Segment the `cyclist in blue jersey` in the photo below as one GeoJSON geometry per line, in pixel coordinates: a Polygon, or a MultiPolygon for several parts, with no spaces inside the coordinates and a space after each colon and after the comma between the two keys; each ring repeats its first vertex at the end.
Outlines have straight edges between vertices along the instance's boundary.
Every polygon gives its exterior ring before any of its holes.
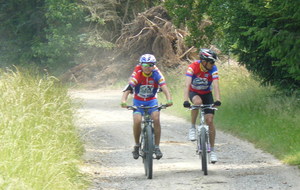
{"type": "MultiPolygon", "coordinates": [[[[135,75],[131,76],[128,88],[124,92],[121,101],[121,107],[126,108],[127,106],[126,102],[131,91],[134,93],[133,105],[138,106],[144,105],[145,106],[153,106],[158,105],[157,96],[157,92],[159,87],[161,88],[166,97],[167,101],[167,105],[169,106],[173,105],[171,95],[167,87],[165,80],[163,76],[155,67],[156,60],[154,56],[150,54],[145,54],[140,57],[141,69],[136,71],[135,75]]],[[[135,143],[134,149],[132,153],[134,159],[138,159],[139,155],[139,141],[141,132],[141,128],[142,116],[144,114],[142,109],[139,109],[133,112],[133,127],[135,143]]],[[[160,159],[163,155],[161,152],[159,145],[160,143],[161,130],[160,121],[160,111],[156,108],[154,108],[149,111],[151,115],[154,123],[155,145],[154,153],[155,153],[157,159],[160,159]]]]}
{"type": "MultiPolygon", "coordinates": [[[[215,52],[209,49],[201,49],[199,54],[200,56],[200,60],[196,61],[189,65],[186,74],[186,79],[184,93],[184,100],[183,107],[191,107],[189,100],[195,105],[206,104],[215,104],[215,106],[220,106],[221,104],[219,85],[219,79],[217,66],[215,64],[216,59],[217,61],[217,56],[215,52]],[[213,88],[216,101],[214,102],[212,91],[212,86],[213,88]]],[[[207,109],[205,112],[205,118],[206,122],[209,126],[210,130],[211,158],[212,163],[217,161],[217,156],[215,152],[215,137],[216,133],[215,126],[213,122],[214,114],[214,110],[207,109]]],[[[199,110],[191,110],[191,127],[189,131],[189,139],[192,141],[196,140],[196,130],[195,126],[199,110]]]]}

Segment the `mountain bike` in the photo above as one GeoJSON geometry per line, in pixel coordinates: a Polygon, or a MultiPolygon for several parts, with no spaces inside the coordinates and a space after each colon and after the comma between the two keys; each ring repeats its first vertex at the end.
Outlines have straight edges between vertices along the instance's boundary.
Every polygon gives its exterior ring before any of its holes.
{"type": "Polygon", "coordinates": [[[202,171],[204,172],[204,176],[208,174],[208,168],[209,156],[211,149],[210,150],[209,135],[209,127],[206,123],[204,114],[205,116],[204,110],[209,109],[217,110],[217,108],[213,106],[215,105],[213,104],[203,104],[201,105],[193,105],[190,107],[190,111],[191,110],[199,109],[200,111],[199,115],[200,123],[197,127],[196,133],[197,139],[196,137],[197,142],[196,153],[199,154],[199,158],[201,159],[202,167],[202,171]]]}
{"type": "Polygon", "coordinates": [[[153,157],[155,143],[154,142],[155,138],[154,134],[153,121],[150,114],[148,113],[149,109],[156,108],[160,111],[162,109],[166,109],[167,105],[165,104],[161,104],[163,105],[149,106],[127,106],[127,109],[132,110],[136,110],[139,108],[144,110],[144,115],[142,121],[142,130],[140,140],[140,145],[139,150],[141,158],[142,156],[145,171],[145,175],[146,175],[148,179],[152,179],[153,173],[153,159],[158,159],[155,157],[153,157]]]}

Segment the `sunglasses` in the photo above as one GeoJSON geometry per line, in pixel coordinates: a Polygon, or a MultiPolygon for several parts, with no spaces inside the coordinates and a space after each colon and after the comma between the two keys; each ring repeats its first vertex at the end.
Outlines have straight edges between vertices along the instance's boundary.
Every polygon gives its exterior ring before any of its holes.
{"type": "Polygon", "coordinates": [[[142,66],[145,67],[152,67],[156,64],[152,63],[142,63],[142,66]]]}
{"type": "Polygon", "coordinates": [[[211,64],[215,64],[215,61],[209,60],[205,60],[206,62],[211,64]]]}

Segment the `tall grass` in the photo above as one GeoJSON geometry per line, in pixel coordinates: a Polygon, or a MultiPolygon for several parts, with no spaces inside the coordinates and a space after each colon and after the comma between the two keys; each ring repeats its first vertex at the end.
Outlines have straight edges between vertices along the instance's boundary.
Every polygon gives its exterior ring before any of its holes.
{"type": "Polygon", "coordinates": [[[20,71],[0,71],[0,111],[0,138],[1,142],[0,147],[0,189],[32,189],[36,190],[49,189],[82,189],[85,185],[84,179],[79,172],[77,166],[79,163],[80,157],[83,153],[83,148],[73,124],[73,106],[71,100],[67,95],[67,89],[57,85],[57,80],[53,77],[39,77],[31,72],[20,71]]]}
{"type": "MultiPolygon", "coordinates": [[[[258,147],[272,154],[279,159],[289,164],[296,165],[300,165],[300,142],[299,138],[300,134],[300,111],[299,107],[300,103],[296,96],[287,96],[280,94],[273,88],[269,86],[261,86],[257,80],[242,67],[223,65],[219,65],[220,85],[222,100],[222,105],[216,113],[216,118],[217,128],[230,133],[254,143],[258,147]]],[[[174,114],[190,120],[190,113],[183,108],[183,91],[185,78],[184,74],[185,66],[184,66],[181,73],[165,73],[168,85],[171,90],[174,101],[174,106],[168,110],[174,114]]]]}
{"type": "Polygon", "coordinates": [[[269,86],[261,86],[258,81],[253,77],[242,67],[223,67],[220,69],[221,81],[221,85],[223,96],[223,104],[218,113],[218,119],[219,126],[223,129],[248,140],[264,150],[271,153],[278,158],[287,163],[300,166],[300,143],[299,139],[300,133],[300,110],[299,108],[300,102],[296,95],[292,96],[287,96],[279,93],[273,88],[269,86]]]}

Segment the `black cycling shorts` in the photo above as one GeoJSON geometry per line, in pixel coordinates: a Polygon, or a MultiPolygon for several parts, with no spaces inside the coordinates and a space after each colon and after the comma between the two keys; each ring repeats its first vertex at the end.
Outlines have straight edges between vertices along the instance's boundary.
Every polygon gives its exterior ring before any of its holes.
{"type": "MultiPolygon", "coordinates": [[[[202,103],[205,104],[213,104],[214,102],[212,92],[211,92],[207,94],[202,95],[192,91],[190,91],[189,94],[190,101],[192,102],[193,97],[197,95],[200,96],[201,100],[202,98],[202,103]]],[[[210,109],[206,109],[204,110],[205,114],[212,113],[210,114],[214,114],[214,110],[210,109]]]]}

